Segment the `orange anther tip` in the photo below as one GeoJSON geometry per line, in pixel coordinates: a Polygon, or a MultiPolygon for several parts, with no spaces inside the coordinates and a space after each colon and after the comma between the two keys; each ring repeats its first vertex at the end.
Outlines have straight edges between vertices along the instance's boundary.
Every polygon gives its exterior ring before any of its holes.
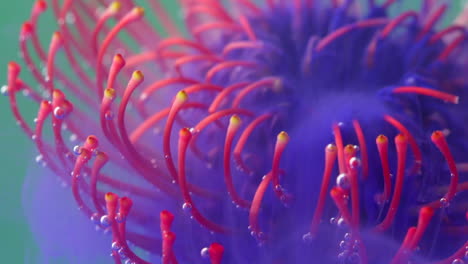
{"type": "Polygon", "coordinates": [[[145,12],[145,9],[142,7],[135,7],[133,10],[134,13],[140,16],[143,16],[145,12]]]}
{"type": "Polygon", "coordinates": [[[19,63],[18,65],[16,62],[12,61],[8,63],[8,70],[11,71],[15,70],[19,71],[20,69],[19,63]]]}
{"type": "Polygon", "coordinates": [[[162,210],[160,214],[160,218],[165,221],[170,220],[171,222],[174,218],[174,216],[170,211],[166,210],[162,210]]]}
{"type": "Polygon", "coordinates": [[[118,197],[117,195],[111,192],[109,192],[105,194],[105,198],[104,196],[106,202],[113,202],[117,201],[118,197]]]}
{"type": "Polygon", "coordinates": [[[388,142],[388,138],[384,135],[378,135],[376,139],[376,143],[379,144],[387,143],[388,142]]]}
{"type": "Polygon", "coordinates": [[[104,92],[104,96],[108,99],[113,100],[115,99],[116,92],[115,89],[111,88],[106,88],[104,92]]]}
{"type": "Polygon", "coordinates": [[[124,59],[122,55],[121,54],[117,54],[114,56],[114,60],[119,61],[124,61],[124,59]]]}
{"type": "Polygon", "coordinates": [[[283,131],[279,133],[277,137],[278,142],[283,143],[287,143],[289,140],[289,136],[287,132],[283,131]]]}
{"type": "Polygon", "coordinates": [[[54,32],[52,38],[53,40],[57,40],[58,41],[62,39],[61,33],[59,32],[54,32]]]}
{"type": "Polygon", "coordinates": [[[97,147],[98,143],[98,140],[96,136],[92,135],[88,136],[86,140],[88,144],[96,145],[97,147]]]}
{"type": "Polygon", "coordinates": [[[189,128],[182,128],[179,133],[179,137],[185,139],[190,139],[192,135],[192,134],[189,128]]]}
{"type": "Polygon", "coordinates": [[[428,206],[425,206],[421,208],[419,213],[420,215],[420,217],[425,217],[425,218],[429,217],[429,218],[433,216],[435,211],[434,210],[432,207],[428,206]]]}

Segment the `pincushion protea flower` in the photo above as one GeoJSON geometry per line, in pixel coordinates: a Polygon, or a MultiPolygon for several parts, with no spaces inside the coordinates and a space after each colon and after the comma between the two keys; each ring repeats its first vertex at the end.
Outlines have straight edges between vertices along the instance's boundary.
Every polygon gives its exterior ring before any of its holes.
{"type": "Polygon", "coordinates": [[[423,1],[422,11],[408,11],[391,18],[386,14],[395,1],[369,1],[364,5],[350,1],[326,0],[256,1],[180,0],[187,33],[181,32],[158,1],[151,1],[147,15],[156,17],[170,37],[166,38],[144,18],[144,10],[128,0],[122,2],[53,0],[49,4],[58,21],[58,28],[47,49],[38,39],[37,22],[48,7],[47,1],[35,1],[29,20],[23,25],[19,39],[22,58],[39,85],[39,91],[21,80],[19,63],[8,64],[8,83],[3,89],[17,123],[34,142],[40,155],[37,159],[69,186],[79,210],[107,235],[109,249],[114,263],[166,263],[396,263],[464,263],[468,256],[467,232],[468,148],[467,135],[468,105],[464,99],[468,92],[466,29],[457,24],[438,31],[435,26],[449,6],[444,2],[423,1]],[[40,106],[34,124],[27,122],[19,111],[16,98],[20,91],[40,106]],[[141,250],[149,252],[149,257],[138,255],[141,250]]]}

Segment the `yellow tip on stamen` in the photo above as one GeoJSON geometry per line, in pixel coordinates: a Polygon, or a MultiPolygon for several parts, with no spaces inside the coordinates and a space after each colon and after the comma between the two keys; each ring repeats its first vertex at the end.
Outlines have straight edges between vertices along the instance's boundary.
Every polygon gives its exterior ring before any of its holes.
{"type": "Polygon", "coordinates": [[[96,155],[96,159],[103,160],[103,161],[107,161],[108,159],[108,157],[106,153],[101,151],[98,151],[96,155]]]}
{"type": "Polygon", "coordinates": [[[189,128],[182,128],[179,132],[179,137],[185,139],[189,138],[193,135],[192,134],[189,128]]]}
{"type": "Polygon", "coordinates": [[[115,89],[111,88],[106,88],[104,92],[105,99],[106,98],[110,100],[114,100],[115,99],[116,93],[115,89]]]}
{"type": "Polygon", "coordinates": [[[132,77],[134,79],[139,80],[143,80],[144,78],[144,76],[142,72],[138,70],[136,71],[134,71],[132,77]]]}
{"type": "Polygon", "coordinates": [[[288,136],[287,132],[283,131],[279,133],[277,137],[277,141],[280,143],[287,143],[289,140],[289,134],[288,136]]]}
{"type": "Polygon", "coordinates": [[[239,116],[237,115],[233,115],[230,119],[230,124],[229,122],[230,126],[232,126],[237,127],[241,125],[241,120],[239,116]]]}
{"type": "Polygon", "coordinates": [[[329,152],[335,152],[337,151],[337,147],[333,144],[328,144],[326,147],[326,151],[329,152]]]}
{"type": "Polygon", "coordinates": [[[96,148],[98,144],[98,140],[97,137],[96,137],[92,135],[91,135],[89,136],[88,136],[86,140],[88,144],[93,145],[91,146],[96,146],[96,148]]]}
{"type": "Polygon", "coordinates": [[[354,145],[350,144],[349,144],[345,146],[344,151],[346,153],[352,153],[356,150],[355,149],[354,145]]]}
{"type": "Polygon", "coordinates": [[[146,10],[142,7],[136,7],[133,9],[133,13],[134,11],[137,15],[142,16],[144,15],[145,11],[146,10]]]}
{"type": "Polygon", "coordinates": [[[110,11],[115,13],[119,11],[121,8],[121,3],[119,1],[115,1],[113,2],[109,5],[109,7],[110,11]]]}
{"type": "Polygon", "coordinates": [[[186,102],[184,101],[188,100],[188,94],[183,90],[182,90],[178,92],[176,96],[176,100],[180,102],[186,102]]]}

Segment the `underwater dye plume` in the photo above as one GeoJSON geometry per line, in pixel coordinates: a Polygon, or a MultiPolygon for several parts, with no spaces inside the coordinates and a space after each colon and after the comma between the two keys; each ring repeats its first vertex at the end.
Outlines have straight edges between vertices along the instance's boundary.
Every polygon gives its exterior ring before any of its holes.
{"type": "MultiPolygon", "coordinates": [[[[468,133],[467,33],[465,27],[454,24],[440,30],[437,25],[449,6],[446,2],[423,1],[420,9],[389,16],[388,11],[397,1],[356,3],[351,0],[264,0],[179,0],[185,28],[179,28],[158,1],[151,1],[147,9],[133,5],[131,1],[38,1],[34,2],[30,18],[21,28],[19,45],[23,63],[35,79],[34,85],[22,81],[20,63],[8,63],[8,84],[1,89],[8,99],[14,118],[37,148],[37,160],[66,185],[75,202],[68,206],[79,210],[108,242],[109,263],[395,263],[436,263],[459,264],[467,262],[468,212],[468,133]],[[38,21],[45,12],[53,12],[58,27],[47,47],[38,39],[38,21]],[[28,122],[20,112],[16,97],[22,94],[38,105],[35,122],[28,122]],[[158,18],[161,27],[154,26],[148,18],[158,18]]],[[[93,244],[78,240],[82,254],[93,244]]],[[[58,192],[51,192],[53,201],[63,199],[58,192]]],[[[47,195],[47,185],[39,185],[42,195],[47,195]]],[[[70,222],[69,231],[83,228],[70,222]]]]}

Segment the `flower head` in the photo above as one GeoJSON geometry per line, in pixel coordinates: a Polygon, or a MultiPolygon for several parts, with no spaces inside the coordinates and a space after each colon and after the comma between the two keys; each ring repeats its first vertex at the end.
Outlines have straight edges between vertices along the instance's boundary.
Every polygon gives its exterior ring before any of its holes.
{"type": "Polygon", "coordinates": [[[109,248],[114,263],[147,263],[159,257],[164,264],[200,262],[200,253],[214,263],[425,263],[432,261],[443,263],[463,263],[467,250],[467,153],[467,81],[465,76],[467,51],[466,28],[456,24],[438,31],[436,25],[449,5],[424,1],[421,11],[406,11],[394,17],[387,15],[395,0],[387,0],[382,5],[370,0],[364,5],[351,0],[250,1],[180,0],[187,33],[182,33],[158,1],[152,1],[148,10],[133,6],[131,1],[114,2],[102,1],[50,1],[59,26],[46,50],[37,38],[37,21],[47,8],[47,2],[38,0],[20,34],[20,49],[24,62],[38,83],[40,90],[32,88],[20,79],[21,66],[13,61],[8,66],[8,83],[3,90],[8,95],[14,118],[36,145],[42,162],[68,186],[79,210],[108,235],[109,248]],[[34,125],[28,124],[19,111],[15,98],[20,90],[39,106],[34,125]],[[157,16],[165,32],[160,32],[146,17],[157,16]],[[141,256],[137,249],[149,251],[151,260],[141,256]],[[41,64],[32,59],[31,53],[36,53],[41,64]]]}

